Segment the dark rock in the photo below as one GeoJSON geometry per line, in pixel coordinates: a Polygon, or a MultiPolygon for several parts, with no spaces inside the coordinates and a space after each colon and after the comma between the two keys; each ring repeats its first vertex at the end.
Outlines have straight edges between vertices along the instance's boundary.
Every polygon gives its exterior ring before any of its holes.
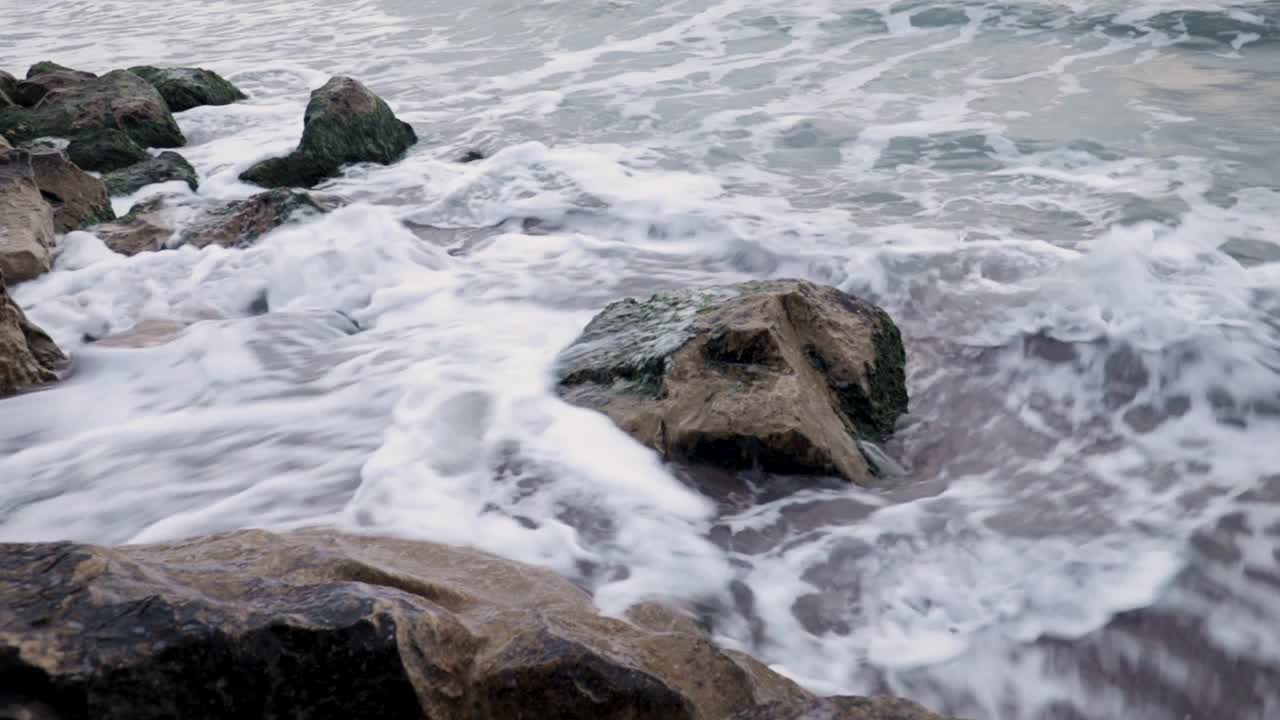
{"type": "MultiPolygon", "coordinates": [[[[67,358],[45,332],[28,321],[22,310],[10,297],[5,286],[5,276],[0,272],[0,397],[7,396],[34,386],[54,381],[57,377],[57,370],[66,363],[67,358]]],[[[0,648],[0,702],[4,700],[5,689],[11,687],[5,679],[5,664],[4,651],[0,648]]]]}
{"type": "Polygon", "coordinates": [[[231,83],[214,72],[200,68],[160,68],[148,66],[129,67],[129,72],[136,74],[154,86],[166,102],[172,112],[179,112],[203,105],[228,105],[248,97],[231,83]]]}
{"type": "Polygon", "coordinates": [[[80,169],[60,152],[46,151],[31,154],[31,164],[39,192],[54,209],[54,225],[57,232],[68,232],[97,223],[113,220],[115,216],[103,182],[80,169]]]}
{"type": "Polygon", "coordinates": [[[759,706],[734,715],[730,720],[942,720],[939,716],[908,700],[887,696],[863,697],[839,696],[811,699],[800,702],[780,702],[759,706]]]}
{"type": "Polygon", "coordinates": [[[66,149],[67,155],[76,165],[85,170],[107,173],[148,160],[151,156],[126,133],[116,128],[109,128],[90,131],[80,135],[71,141],[66,149]]]}
{"type": "Polygon", "coordinates": [[[398,160],[418,139],[411,126],[397,119],[385,102],[356,80],[345,77],[335,77],[313,92],[305,113],[303,136],[298,148],[288,156],[269,159],[256,164],[239,177],[243,180],[266,187],[309,187],[338,174],[344,164],[360,162],[374,162],[386,165],[398,160]]]}
{"type": "Polygon", "coordinates": [[[106,548],[68,543],[0,545],[0,699],[9,718],[39,713],[61,720],[148,720],[164,718],[370,718],[476,720],[555,718],[563,720],[707,720],[732,717],[758,707],[795,708],[816,701],[810,694],[746,656],[720,649],[683,616],[650,603],[635,610],[630,622],[598,615],[588,594],[553,573],[464,548],[312,530],[285,534],[245,531],[165,545],[106,548]]]}
{"type": "Polygon", "coordinates": [[[465,152],[459,160],[460,163],[466,164],[482,160],[484,160],[486,156],[482,152],[473,149],[465,152]]]}
{"type": "Polygon", "coordinates": [[[11,98],[23,107],[35,107],[52,91],[75,87],[97,77],[93,74],[69,69],[52,63],[41,63],[31,69],[44,66],[39,72],[29,71],[26,79],[18,82],[11,98]]]}
{"type": "Polygon", "coordinates": [[[110,249],[120,254],[133,255],[141,252],[161,250],[174,235],[176,222],[164,196],[158,196],[134,205],[126,215],[113,222],[96,225],[89,230],[110,249]]]}
{"type": "Polygon", "coordinates": [[[282,189],[277,189],[257,194],[245,200],[231,202],[206,213],[184,229],[180,237],[181,243],[202,247],[215,244],[227,247],[235,247],[247,245],[279,226],[304,215],[327,212],[332,206],[307,192],[282,189]]]}
{"type": "Polygon", "coordinates": [[[147,185],[177,180],[185,182],[193,192],[198,188],[198,178],[195,170],[183,156],[173,151],[165,151],[158,156],[108,174],[102,178],[110,195],[128,195],[147,185]]]}
{"type": "Polygon", "coordinates": [[[20,282],[31,279],[49,270],[49,248],[54,238],[53,210],[40,194],[31,165],[31,154],[25,151],[9,149],[0,151],[0,273],[11,282],[20,282]]]}
{"type": "Polygon", "coordinates": [[[97,78],[83,80],[77,84],[50,91],[33,109],[14,107],[0,109],[0,133],[19,143],[43,136],[73,138],[90,131],[111,128],[121,129],[138,144],[148,147],[176,147],[185,144],[185,140],[163,99],[153,87],[137,75],[118,69],[97,78]]]}
{"type": "Polygon", "coordinates": [[[93,79],[97,77],[95,74],[85,71],[76,70],[51,61],[42,61],[36,63],[29,67],[25,78],[30,79],[42,75],[57,73],[63,73],[76,75],[84,79],[93,79]]]}
{"type": "Polygon", "coordinates": [[[639,441],[677,462],[726,468],[756,468],[773,473],[838,475],[856,483],[870,482],[874,471],[860,450],[859,439],[880,440],[892,433],[897,417],[906,412],[905,353],[897,327],[882,309],[832,288],[801,281],[782,280],[662,293],[643,301],[628,299],[611,304],[598,314],[558,361],[559,391],[571,402],[603,411],[639,441]]]}
{"type": "Polygon", "coordinates": [[[17,103],[14,98],[18,81],[13,76],[6,72],[0,70],[0,108],[11,106],[17,103]]]}

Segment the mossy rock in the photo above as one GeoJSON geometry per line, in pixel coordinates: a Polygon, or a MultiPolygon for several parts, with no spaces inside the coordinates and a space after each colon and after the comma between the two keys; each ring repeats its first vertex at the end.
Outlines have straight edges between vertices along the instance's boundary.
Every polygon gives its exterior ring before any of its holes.
{"type": "Polygon", "coordinates": [[[93,131],[113,128],[123,131],[136,143],[144,147],[178,148],[186,142],[164,100],[152,86],[138,76],[123,70],[117,70],[50,93],[34,108],[12,107],[0,109],[0,132],[17,144],[46,135],[71,139],[93,131]]]}
{"type": "Polygon", "coordinates": [[[179,112],[201,106],[217,106],[226,105],[248,98],[234,85],[216,73],[202,68],[161,68],[149,66],[130,67],[128,71],[141,77],[157,89],[172,112],[179,112]]]}
{"type": "Polygon", "coordinates": [[[148,185],[177,180],[185,182],[193,192],[197,190],[199,183],[196,171],[181,154],[171,151],[166,151],[155,157],[148,157],[143,161],[109,173],[102,178],[110,195],[128,195],[148,185]]]}
{"type": "Polygon", "coordinates": [[[241,174],[240,179],[265,187],[310,187],[338,174],[343,165],[358,162],[373,162],[387,165],[397,160],[418,140],[412,127],[396,118],[387,104],[356,80],[345,77],[335,77],[313,92],[305,113],[303,136],[298,148],[289,155],[260,162],[241,174]]]}
{"type": "Polygon", "coordinates": [[[126,133],[118,128],[104,128],[90,131],[79,135],[69,143],[66,149],[67,155],[76,165],[85,170],[107,173],[148,160],[151,156],[126,133]]]}

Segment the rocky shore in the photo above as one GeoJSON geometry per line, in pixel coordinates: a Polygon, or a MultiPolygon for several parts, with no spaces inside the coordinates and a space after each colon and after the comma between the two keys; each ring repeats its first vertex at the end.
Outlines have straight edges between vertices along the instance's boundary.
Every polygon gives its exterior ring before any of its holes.
{"type": "MultiPolygon", "coordinates": [[[[921,720],[939,717],[908,701],[892,698],[819,698],[749,657],[717,646],[691,616],[656,604],[635,605],[623,619],[600,616],[586,593],[553,573],[462,548],[421,542],[350,536],[317,529],[282,535],[250,530],[173,544],[112,548],[66,543],[0,545],[0,717],[26,718],[612,718],[921,720]]],[[[394,163],[418,140],[381,98],[353,78],[334,77],[311,94],[297,149],[247,168],[239,178],[265,190],[242,200],[216,203],[199,196],[199,174],[177,149],[186,143],[173,113],[248,99],[233,83],[205,69],[137,67],[96,74],[42,61],[20,80],[0,71],[0,397],[56,383],[69,359],[11,298],[3,285],[31,281],[56,265],[62,235],[83,229],[121,255],[212,245],[243,247],[299,216],[330,211],[342,201],[308,190],[354,162],[394,163]],[[117,218],[110,199],[171,180],[184,183],[194,194],[148,198],[117,218]]],[[[566,401],[601,411],[640,442],[680,467],[842,478],[863,485],[885,481],[872,444],[887,438],[906,409],[905,352],[898,330],[884,310],[834,288],[796,280],[777,280],[671,292],[614,302],[597,315],[557,362],[555,384],[566,401]]]]}

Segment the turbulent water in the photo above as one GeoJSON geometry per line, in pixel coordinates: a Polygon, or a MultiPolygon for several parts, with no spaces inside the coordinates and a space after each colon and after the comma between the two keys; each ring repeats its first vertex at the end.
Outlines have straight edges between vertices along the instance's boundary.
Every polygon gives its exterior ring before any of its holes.
{"type": "MultiPolygon", "coordinates": [[[[1131,1],[581,0],[447,2],[440,0],[0,0],[0,66],[16,74],[40,59],[100,72],[139,63],[201,65],[227,75],[251,101],[179,114],[205,197],[237,199],[254,191],[235,179],[251,162],[296,144],[307,93],[334,73],[359,77],[415,126],[422,140],[399,165],[356,167],[322,188],[352,201],[342,210],[279,230],[246,250],[208,247],[117,257],[87,232],[67,235],[53,273],[13,289],[18,302],[74,356],[74,374],[55,388],[0,401],[0,539],[140,543],[233,528],[317,525],[465,543],[557,569],[591,589],[606,612],[655,595],[695,611],[718,636],[820,692],[897,692],[958,716],[1006,719],[1280,718],[1280,42],[1280,2],[1131,1]],[[870,298],[894,314],[908,343],[912,411],[884,452],[906,470],[877,489],[752,476],[698,494],[602,416],[561,403],[550,390],[552,361],[597,310],[619,296],[757,277],[807,277],[870,298]],[[148,349],[104,348],[87,343],[148,318],[195,322],[177,341],[148,349]],[[473,148],[488,159],[458,163],[473,148]]],[[[187,192],[179,183],[140,192],[187,192]]]]}

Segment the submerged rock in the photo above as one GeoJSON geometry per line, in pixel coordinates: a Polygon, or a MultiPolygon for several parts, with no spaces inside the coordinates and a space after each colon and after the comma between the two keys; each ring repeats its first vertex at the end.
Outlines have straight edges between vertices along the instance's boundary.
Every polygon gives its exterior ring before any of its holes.
{"type": "Polygon", "coordinates": [[[42,195],[54,210],[54,224],[57,232],[68,232],[97,223],[113,220],[115,216],[103,182],[80,169],[60,152],[54,151],[31,153],[31,163],[36,183],[42,195]]]}
{"type": "Polygon", "coordinates": [[[148,160],[151,156],[126,133],[118,128],[105,128],[84,133],[71,140],[66,149],[69,159],[82,169],[98,172],[107,173],[148,160]]]}
{"type": "Polygon", "coordinates": [[[31,165],[31,154],[25,151],[9,149],[0,151],[0,273],[10,282],[20,282],[31,279],[50,270],[49,248],[54,238],[53,210],[40,194],[31,165]]]}
{"type": "MultiPolygon", "coordinates": [[[[5,276],[0,272],[0,398],[35,386],[57,380],[57,371],[68,359],[46,333],[28,320],[22,310],[10,297],[5,286],[5,276]]],[[[5,677],[4,654],[0,649],[0,688],[14,687],[5,677]]],[[[0,692],[0,703],[4,699],[0,692]]],[[[0,705],[0,716],[3,709],[0,705]]]]}
{"type": "Polygon", "coordinates": [[[0,132],[14,142],[20,142],[44,136],[71,138],[90,131],[109,128],[118,128],[143,147],[178,147],[186,142],[164,100],[152,86],[138,76],[123,70],[116,70],[97,78],[85,79],[75,84],[52,90],[33,108],[12,107],[0,109],[0,132]]]}
{"type": "Polygon", "coordinates": [[[316,214],[329,211],[333,206],[308,192],[280,189],[257,194],[244,200],[232,202],[214,209],[204,214],[183,230],[180,236],[180,243],[203,247],[214,244],[226,247],[234,247],[246,245],[285,223],[308,214],[316,214]]]}
{"type": "MultiPolygon", "coordinates": [[[[354,536],[314,530],[284,534],[244,531],[171,544],[106,548],[70,543],[0,545],[0,679],[2,716],[66,719],[255,718],[367,718],[477,720],[556,718],[563,720],[721,720],[762,708],[779,708],[779,715],[752,713],[744,718],[793,720],[789,710],[823,702],[746,655],[719,648],[685,617],[651,603],[632,609],[629,621],[600,616],[586,593],[555,574],[473,550],[439,544],[354,536]]],[[[941,720],[929,714],[880,714],[874,700],[863,715],[836,715],[849,720],[941,720]]]]}
{"type": "Polygon", "coordinates": [[[793,279],[655,294],[645,301],[627,299],[608,305],[560,357],[557,370],[559,392],[571,402],[603,411],[636,439],[677,462],[734,469],[756,468],[773,473],[837,475],[857,483],[870,482],[874,471],[860,450],[859,439],[881,440],[892,432],[897,417],[906,412],[905,353],[897,327],[882,309],[835,289],[793,279]]]}
{"type": "Polygon", "coordinates": [[[112,251],[129,256],[142,252],[159,250],[165,247],[174,234],[175,223],[164,196],[158,196],[135,204],[126,215],[113,222],[96,225],[89,230],[112,251]]]}
{"type": "Polygon", "coordinates": [[[154,157],[149,157],[141,162],[105,175],[103,180],[110,195],[126,195],[137,191],[146,185],[177,180],[185,182],[193,192],[198,189],[198,178],[195,170],[183,156],[173,151],[165,151],[154,157]]]}
{"type": "Polygon", "coordinates": [[[172,112],[179,112],[203,105],[226,105],[248,98],[239,89],[216,73],[202,68],[160,68],[148,66],[129,67],[129,71],[141,77],[156,88],[172,112]]]}
{"type": "Polygon", "coordinates": [[[303,137],[298,147],[288,156],[268,159],[255,165],[241,175],[240,179],[266,187],[310,187],[337,174],[343,165],[358,162],[374,162],[386,165],[398,160],[417,139],[412,127],[396,118],[387,104],[356,80],[346,77],[335,77],[312,93],[305,113],[303,137]]]}

